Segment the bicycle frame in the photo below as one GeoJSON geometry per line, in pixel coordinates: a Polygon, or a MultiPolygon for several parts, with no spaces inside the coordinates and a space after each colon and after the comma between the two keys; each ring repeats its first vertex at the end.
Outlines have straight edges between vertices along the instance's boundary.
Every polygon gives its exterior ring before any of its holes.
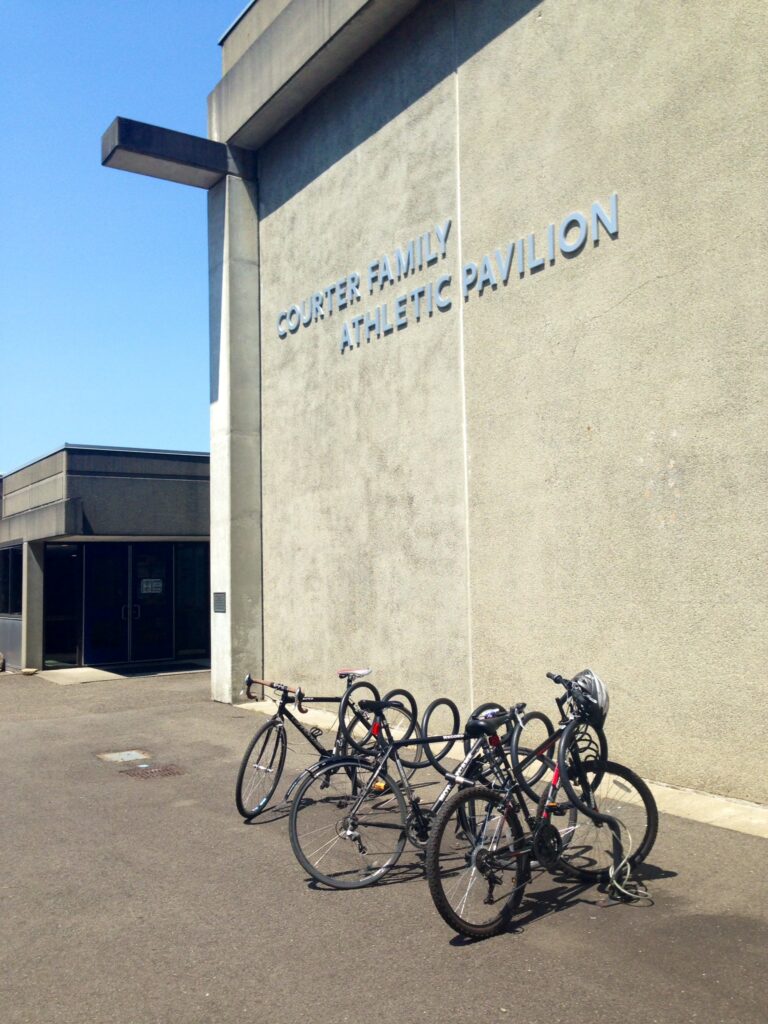
{"type": "MultiPolygon", "coordinates": [[[[277,709],[273,718],[278,719],[285,730],[285,718],[289,721],[315,750],[319,756],[318,762],[297,775],[288,788],[283,799],[288,801],[306,772],[323,766],[332,758],[342,756],[343,739],[339,730],[332,748],[326,748],[319,742],[317,733],[313,731],[319,727],[310,729],[303,725],[289,709],[287,705],[295,699],[293,694],[283,690],[277,709]]],[[[302,695],[301,704],[318,703],[340,704],[342,696],[329,697],[310,697],[302,695]]]]}
{"type": "MultiPolygon", "coordinates": [[[[532,848],[536,833],[542,824],[550,821],[552,811],[557,805],[557,795],[561,787],[561,774],[559,764],[555,762],[552,777],[547,790],[541,814],[531,815],[525,799],[525,794],[519,782],[519,774],[545,752],[557,744],[565,731],[567,722],[563,722],[558,729],[523,760],[516,768],[512,767],[512,784],[507,791],[508,798],[513,797],[530,830],[530,843],[532,848]]],[[[584,778],[583,765],[578,747],[574,746],[571,755],[575,775],[589,797],[590,816],[599,826],[604,825],[611,831],[613,859],[615,868],[621,862],[623,854],[619,823],[614,817],[600,813],[597,807],[593,792],[584,778]]],[[[557,701],[562,713],[561,701],[557,701]]]]}
{"type": "MultiPolygon", "coordinates": [[[[390,759],[394,762],[400,782],[412,813],[418,817],[421,824],[425,826],[425,820],[421,808],[421,802],[405,772],[397,752],[400,748],[408,746],[423,746],[432,743],[460,740],[464,740],[464,733],[423,737],[416,739],[394,740],[385,718],[377,716],[376,720],[380,728],[376,735],[377,743],[376,766],[367,783],[350,809],[349,817],[354,818],[390,759]]],[[[481,747],[491,747],[488,737],[482,736],[474,740],[465,757],[454,772],[446,775],[448,781],[429,809],[430,816],[436,815],[456,785],[473,785],[477,780],[466,778],[463,773],[476,758],[481,747]]],[[[350,758],[338,757],[339,763],[350,762],[350,758]]],[[[366,758],[360,758],[361,763],[366,758]]]]}

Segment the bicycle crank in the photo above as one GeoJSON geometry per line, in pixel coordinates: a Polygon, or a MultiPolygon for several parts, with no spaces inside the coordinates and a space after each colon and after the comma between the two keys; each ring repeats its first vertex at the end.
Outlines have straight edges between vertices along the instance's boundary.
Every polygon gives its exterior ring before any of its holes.
{"type": "Polygon", "coordinates": [[[417,812],[411,812],[406,821],[406,835],[409,842],[418,848],[424,849],[428,843],[432,821],[430,811],[421,811],[417,812]]]}
{"type": "Polygon", "coordinates": [[[562,854],[563,847],[562,838],[557,828],[549,822],[541,822],[534,833],[532,846],[534,857],[542,867],[550,871],[555,868],[562,854]]]}

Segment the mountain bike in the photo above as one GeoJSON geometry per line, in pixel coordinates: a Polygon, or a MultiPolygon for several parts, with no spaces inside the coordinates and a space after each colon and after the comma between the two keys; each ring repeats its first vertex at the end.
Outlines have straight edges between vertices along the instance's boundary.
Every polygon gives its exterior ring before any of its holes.
{"type": "Polygon", "coordinates": [[[578,727],[585,724],[600,729],[602,725],[584,698],[577,681],[549,675],[565,687],[569,711],[568,724],[558,731],[560,745],[551,783],[537,802],[535,813],[529,809],[522,780],[526,769],[541,762],[542,750],[538,748],[512,766],[510,748],[497,733],[514,718],[514,708],[507,712],[492,708],[467,723],[469,739],[484,730],[489,734],[490,759],[502,786],[484,785],[461,790],[448,798],[429,838],[425,865],[432,899],[443,919],[457,931],[479,939],[503,932],[519,902],[533,862],[552,872],[559,870],[585,880],[616,879],[617,889],[626,893],[628,871],[647,856],[654,843],[658,825],[657,809],[649,789],[635,774],[623,766],[600,759],[582,760],[578,742],[578,727]],[[552,819],[566,817],[561,828],[552,819]]]}
{"type": "MultiPolygon", "coordinates": [[[[557,730],[547,715],[539,711],[525,712],[527,703],[518,703],[513,708],[513,717],[500,738],[508,749],[513,767],[523,790],[531,800],[538,802],[547,789],[545,777],[555,771],[558,744],[563,740],[567,748],[577,742],[582,760],[591,759],[605,761],[608,757],[608,743],[604,730],[569,714],[568,707],[571,700],[567,685],[570,681],[548,673],[548,677],[566,687],[566,693],[555,701],[560,715],[560,723],[557,730]],[[565,731],[570,724],[570,731],[566,737],[565,731]]],[[[478,717],[485,713],[493,711],[500,713],[506,709],[497,702],[487,702],[475,709],[469,717],[478,717]]]]}

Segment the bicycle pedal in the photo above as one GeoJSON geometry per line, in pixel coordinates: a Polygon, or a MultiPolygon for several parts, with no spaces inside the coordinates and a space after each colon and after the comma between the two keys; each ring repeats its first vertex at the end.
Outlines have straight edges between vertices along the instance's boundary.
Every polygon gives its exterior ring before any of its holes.
{"type": "Polygon", "coordinates": [[[387,784],[382,780],[376,780],[372,786],[372,790],[377,793],[383,793],[387,788],[387,784]]]}

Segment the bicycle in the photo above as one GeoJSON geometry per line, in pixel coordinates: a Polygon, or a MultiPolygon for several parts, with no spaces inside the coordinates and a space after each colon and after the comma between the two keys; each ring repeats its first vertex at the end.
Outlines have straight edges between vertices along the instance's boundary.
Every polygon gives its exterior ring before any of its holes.
{"type": "MultiPolygon", "coordinates": [[[[544,776],[555,769],[555,761],[547,755],[563,737],[565,730],[572,718],[565,710],[570,698],[568,690],[563,697],[555,699],[561,718],[557,731],[548,716],[538,710],[525,713],[526,703],[516,704],[513,709],[514,717],[510,722],[502,741],[509,750],[513,767],[518,775],[518,781],[528,797],[538,802],[546,789],[534,789],[544,776]],[[527,759],[523,767],[522,760],[527,759]]],[[[582,759],[608,760],[608,742],[602,727],[597,728],[579,720],[564,741],[568,747],[577,741],[582,759]]],[[[503,712],[504,708],[498,702],[487,702],[476,708],[469,718],[478,717],[489,711],[503,712]]],[[[565,685],[566,681],[549,673],[548,678],[565,685]]]]}
{"type": "Polygon", "coordinates": [[[373,733],[377,746],[372,757],[336,757],[306,776],[294,795],[289,822],[291,844],[298,861],[313,879],[332,888],[349,889],[366,887],[380,880],[398,861],[408,840],[421,851],[425,848],[436,815],[455,788],[475,782],[472,765],[479,760],[487,745],[486,736],[478,736],[460,765],[448,775],[446,784],[430,807],[424,808],[407,775],[399,751],[410,746],[424,746],[430,761],[430,744],[454,742],[463,739],[464,734],[425,736],[395,740],[384,712],[403,709],[399,702],[361,700],[359,709],[374,716],[373,733]],[[388,774],[386,767],[390,761],[395,765],[397,779],[388,774]]]}
{"type": "MultiPolygon", "coordinates": [[[[306,728],[289,710],[288,705],[293,704],[299,714],[306,714],[305,704],[316,703],[345,704],[348,714],[357,714],[357,700],[364,695],[379,700],[379,692],[373,684],[358,682],[371,673],[370,669],[343,669],[337,673],[339,678],[346,681],[346,690],[342,696],[322,697],[309,697],[299,688],[294,689],[283,684],[266,680],[253,680],[249,673],[245,678],[244,689],[247,699],[254,700],[251,690],[252,685],[268,686],[281,695],[274,715],[258,729],[247,747],[241,762],[236,780],[235,799],[238,811],[246,821],[252,820],[265,810],[276,790],[283,772],[287,752],[286,719],[291,723],[318,754],[318,764],[323,764],[328,758],[340,756],[346,752],[346,743],[341,727],[337,730],[332,747],[327,748],[319,741],[324,731],[318,727],[306,728]]],[[[303,775],[299,775],[288,788],[285,798],[287,801],[303,775]]]]}
{"type": "Polygon", "coordinates": [[[483,730],[494,737],[489,745],[494,769],[504,783],[498,787],[480,786],[456,792],[447,800],[427,845],[426,868],[431,895],[442,918],[458,932],[478,939],[503,932],[521,899],[533,860],[550,872],[559,869],[572,876],[591,881],[616,878],[618,891],[627,893],[625,873],[619,879],[616,872],[629,870],[647,856],[655,841],[659,816],[650,790],[632,771],[604,759],[581,760],[578,739],[580,726],[586,725],[601,731],[608,702],[596,710],[588,692],[586,672],[570,680],[547,673],[550,678],[566,687],[566,696],[557,700],[566,724],[514,766],[508,746],[498,736],[499,729],[513,719],[521,706],[502,713],[496,708],[485,712],[485,718],[471,718],[467,730],[469,738],[483,730]],[[537,763],[559,739],[558,759],[551,781],[532,814],[526,802],[525,769],[537,763]],[[568,825],[561,831],[551,818],[568,814],[568,825]],[[561,786],[566,791],[566,800],[558,799],[561,786]],[[633,818],[633,830],[627,828],[626,818],[633,818]],[[568,718],[563,710],[568,701],[568,718]]]}
{"type": "Polygon", "coordinates": [[[567,875],[585,881],[608,881],[620,896],[631,896],[626,887],[632,868],[646,858],[655,841],[658,827],[658,813],[654,799],[646,783],[629,768],[607,759],[607,746],[600,742],[601,753],[595,753],[595,737],[605,740],[602,727],[608,707],[607,690],[604,696],[604,708],[596,719],[594,708],[596,698],[583,690],[584,677],[595,676],[587,670],[570,680],[548,672],[548,678],[565,687],[574,711],[564,726],[557,753],[557,761],[549,789],[540,799],[538,813],[543,820],[567,816],[567,824],[559,829],[562,847],[558,865],[567,875]],[[557,792],[561,785],[566,796],[558,802],[557,792]]]}

